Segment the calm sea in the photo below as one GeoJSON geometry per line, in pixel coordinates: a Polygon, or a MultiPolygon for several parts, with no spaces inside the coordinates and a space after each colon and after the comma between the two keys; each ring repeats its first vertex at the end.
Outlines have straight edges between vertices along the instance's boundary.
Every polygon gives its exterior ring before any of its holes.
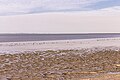
{"type": "Polygon", "coordinates": [[[0,42],[13,42],[28,41],[41,41],[56,40],[63,40],[78,39],[86,39],[101,38],[107,38],[116,37],[120,37],[120,33],[108,33],[104,34],[106,33],[101,33],[97,34],[93,33],[95,34],[0,34],[0,42]]]}

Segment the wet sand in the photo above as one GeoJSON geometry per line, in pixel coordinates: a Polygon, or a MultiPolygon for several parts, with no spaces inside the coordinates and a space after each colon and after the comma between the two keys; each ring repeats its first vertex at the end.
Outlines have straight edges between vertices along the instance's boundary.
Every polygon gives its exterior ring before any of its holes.
{"type": "Polygon", "coordinates": [[[0,43],[0,53],[4,53],[5,54],[10,53],[14,54],[12,53],[18,53],[26,51],[31,51],[29,52],[38,51],[55,50],[71,50],[69,49],[77,50],[87,48],[96,48],[96,47],[100,49],[105,47],[109,47],[110,48],[111,46],[111,49],[119,49],[120,45],[120,37],[116,37],[118,38],[106,38],[90,39],[82,39],[78,40],[80,39],[76,40],[78,39],[74,40],[63,40],[47,41],[35,41],[19,42],[6,42],[0,43]]]}

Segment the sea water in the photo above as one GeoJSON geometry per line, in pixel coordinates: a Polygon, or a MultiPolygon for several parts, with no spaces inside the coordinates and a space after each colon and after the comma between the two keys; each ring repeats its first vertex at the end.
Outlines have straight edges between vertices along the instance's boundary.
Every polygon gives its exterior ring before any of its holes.
{"type": "Polygon", "coordinates": [[[15,42],[30,41],[42,41],[57,40],[64,40],[79,39],[86,39],[101,38],[109,38],[116,37],[120,37],[120,33],[93,33],[91,34],[0,34],[0,42],[15,42]]]}

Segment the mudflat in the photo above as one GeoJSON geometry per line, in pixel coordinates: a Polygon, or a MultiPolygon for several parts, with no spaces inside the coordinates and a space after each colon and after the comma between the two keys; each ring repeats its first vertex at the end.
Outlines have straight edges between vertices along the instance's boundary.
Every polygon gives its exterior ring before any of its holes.
{"type": "Polygon", "coordinates": [[[0,55],[0,80],[109,80],[119,80],[120,78],[120,50],[116,50],[106,49],[97,51],[91,51],[87,49],[82,49],[78,50],[49,50],[43,51],[25,52],[17,54],[6,54],[0,55]]]}

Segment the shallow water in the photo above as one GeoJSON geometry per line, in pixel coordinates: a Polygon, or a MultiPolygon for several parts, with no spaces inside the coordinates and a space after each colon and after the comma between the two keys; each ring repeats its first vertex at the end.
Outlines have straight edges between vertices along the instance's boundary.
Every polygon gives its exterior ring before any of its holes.
{"type": "Polygon", "coordinates": [[[116,37],[120,37],[120,33],[105,33],[107,34],[103,33],[99,34],[93,33],[95,34],[0,34],[0,42],[13,42],[28,41],[41,41],[56,40],[63,40],[78,39],[86,39],[101,38],[105,38],[116,37]]]}

